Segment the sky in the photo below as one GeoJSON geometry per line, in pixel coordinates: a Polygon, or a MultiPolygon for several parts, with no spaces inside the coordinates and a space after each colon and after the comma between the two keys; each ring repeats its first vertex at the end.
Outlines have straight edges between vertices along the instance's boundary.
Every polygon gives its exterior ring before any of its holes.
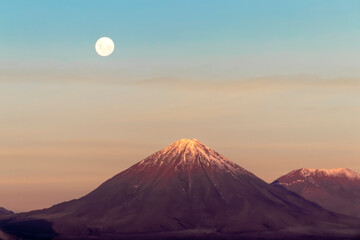
{"type": "Polygon", "coordinates": [[[159,0],[87,1],[54,1],[0,0],[0,205],[15,211],[24,211],[48,207],[54,204],[83,196],[109,178],[175,141],[184,138],[195,138],[266,181],[270,182],[292,170],[303,167],[316,168],[332,168],[345,167],[360,172],[360,1],[262,0],[241,1],[185,0],[163,1],[159,0]],[[115,44],[115,51],[110,57],[99,57],[94,50],[95,40],[104,36],[112,38],[115,44]]]}

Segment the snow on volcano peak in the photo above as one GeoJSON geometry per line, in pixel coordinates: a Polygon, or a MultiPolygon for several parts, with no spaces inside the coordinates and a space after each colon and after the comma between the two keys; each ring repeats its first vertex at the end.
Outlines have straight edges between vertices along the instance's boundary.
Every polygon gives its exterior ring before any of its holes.
{"type": "Polygon", "coordinates": [[[196,139],[182,139],[173,143],[161,150],[157,152],[145,159],[138,164],[143,167],[150,166],[171,166],[175,168],[187,166],[188,167],[192,167],[200,165],[207,166],[211,166],[216,168],[225,170],[234,174],[239,173],[253,175],[238,165],[227,159],[227,158],[216,152],[198,140],[196,139]]]}
{"type": "Polygon", "coordinates": [[[175,149],[179,152],[184,151],[189,151],[193,153],[197,152],[195,151],[202,148],[209,148],[203,144],[196,139],[182,139],[173,143],[168,147],[162,150],[168,151],[167,150],[175,149]]]}
{"type": "Polygon", "coordinates": [[[360,217],[360,174],[346,168],[324,169],[301,168],[293,171],[275,180],[272,184],[282,186],[309,200],[314,202],[327,209],[340,213],[352,216],[360,217]]]}
{"type": "Polygon", "coordinates": [[[305,177],[318,175],[318,176],[337,177],[345,177],[351,179],[360,179],[360,174],[357,173],[349,169],[345,168],[325,169],[316,169],[306,168],[302,168],[300,171],[301,175],[305,177]]]}

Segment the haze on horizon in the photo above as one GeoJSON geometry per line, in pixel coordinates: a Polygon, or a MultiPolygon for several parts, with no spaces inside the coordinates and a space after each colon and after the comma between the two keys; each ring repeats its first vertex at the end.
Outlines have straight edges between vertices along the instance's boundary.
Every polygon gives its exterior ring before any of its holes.
{"type": "Polygon", "coordinates": [[[331,168],[346,167],[360,173],[360,67],[360,2],[356,1],[157,1],[150,2],[128,1],[63,1],[59,2],[1,0],[0,12],[0,205],[16,212],[47,207],[59,202],[79,197],[87,193],[109,178],[175,141],[184,138],[195,138],[268,182],[294,169],[301,168],[331,168]],[[114,53],[106,58],[99,57],[94,50],[94,42],[101,36],[112,37],[116,46],[114,53]]]}

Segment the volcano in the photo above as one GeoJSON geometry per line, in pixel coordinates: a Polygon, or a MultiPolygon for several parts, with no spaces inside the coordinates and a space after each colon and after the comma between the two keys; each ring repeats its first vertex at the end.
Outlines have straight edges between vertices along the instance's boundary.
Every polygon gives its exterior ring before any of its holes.
{"type": "Polygon", "coordinates": [[[300,195],[309,200],[314,202],[327,209],[340,213],[353,216],[360,218],[360,174],[357,173],[349,169],[344,168],[330,169],[317,169],[302,168],[293,171],[281,177],[272,183],[274,184],[278,184],[300,195]]]}
{"type": "Polygon", "coordinates": [[[46,229],[46,234],[68,238],[78,239],[97,236],[101,239],[128,239],[135,236],[144,239],[153,237],[160,238],[185,238],[204,237],[212,239],[208,236],[223,237],[229,239],[241,237],[266,238],[311,235],[318,236],[343,234],[355,234],[350,228],[359,224],[352,219],[332,213],[281,187],[270,185],[248,171],[209,148],[196,139],[182,139],[155,153],[105,182],[92,192],[82,198],[59,204],[47,209],[18,214],[0,223],[0,227],[8,232],[29,234],[34,229],[46,229]],[[38,227],[28,227],[28,224],[38,227]]]}

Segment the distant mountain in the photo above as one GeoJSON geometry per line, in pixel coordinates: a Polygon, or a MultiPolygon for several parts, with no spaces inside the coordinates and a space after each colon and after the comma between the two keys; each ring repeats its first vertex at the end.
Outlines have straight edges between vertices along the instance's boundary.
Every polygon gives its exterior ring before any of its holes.
{"type": "Polygon", "coordinates": [[[357,173],[349,169],[342,168],[334,169],[315,169],[303,168],[301,169],[295,170],[281,177],[273,182],[274,185],[278,184],[300,195],[305,198],[318,204],[323,207],[332,211],[357,217],[360,217],[360,174],[357,173]]]}
{"type": "Polygon", "coordinates": [[[0,207],[0,216],[9,215],[13,214],[13,212],[6,209],[2,207],[0,207]]]}
{"type": "Polygon", "coordinates": [[[222,238],[231,239],[247,237],[256,238],[281,238],[288,239],[289,237],[322,236],[352,235],[359,222],[352,219],[334,214],[285,189],[268,184],[251,173],[214,151],[197,140],[182,139],[155,153],[105,182],[91,193],[79,199],[59,204],[48,209],[15,215],[0,223],[0,227],[7,232],[29,235],[53,236],[60,235],[57,239],[65,238],[82,239],[94,238],[105,239],[135,239],[186,238],[190,239],[199,238],[207,239],[222,238]]]}

